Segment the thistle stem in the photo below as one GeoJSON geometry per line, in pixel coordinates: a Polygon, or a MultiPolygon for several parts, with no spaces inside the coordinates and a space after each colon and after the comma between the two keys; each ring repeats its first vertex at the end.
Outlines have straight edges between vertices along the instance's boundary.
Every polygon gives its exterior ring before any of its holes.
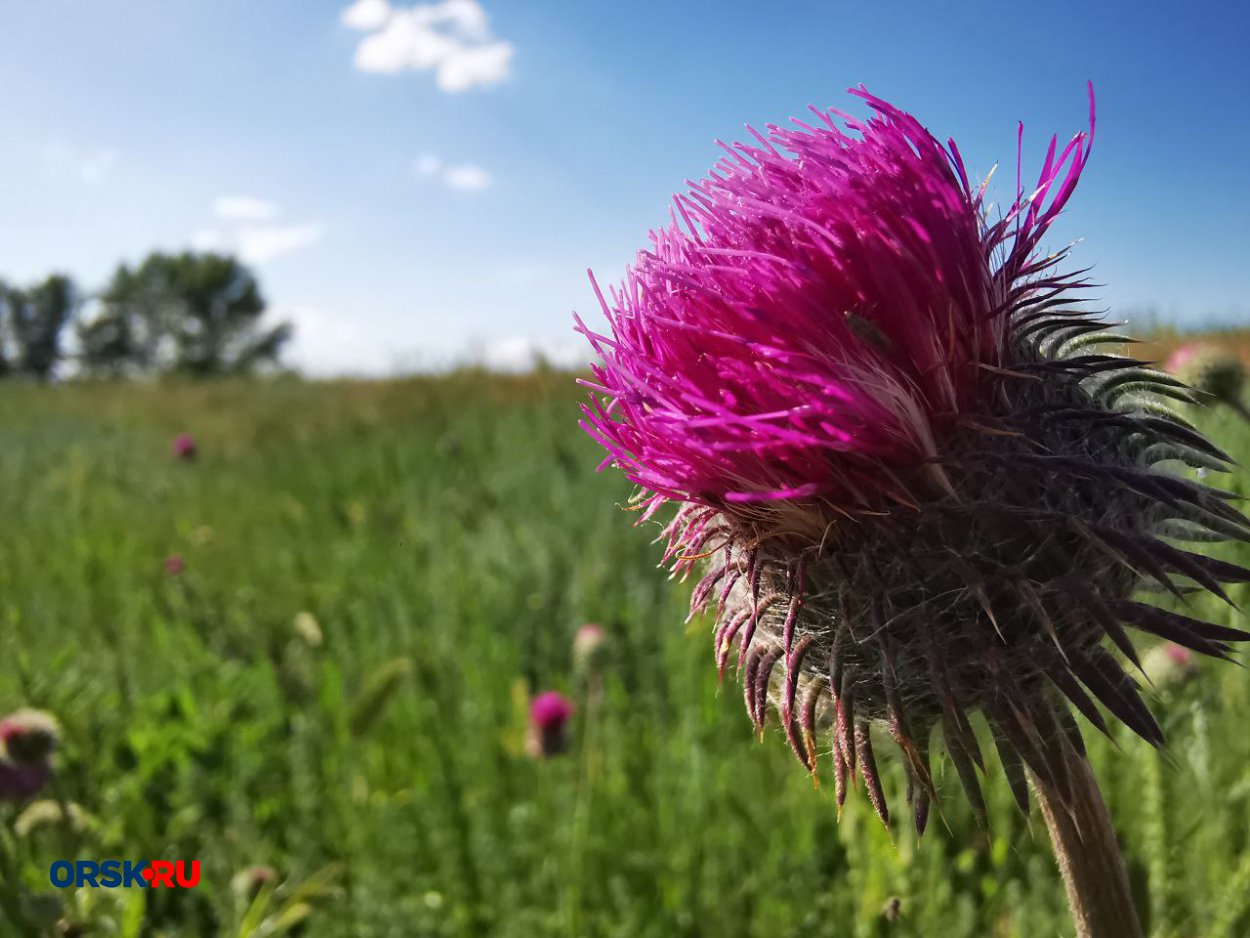
{"type": "Polygon", "coordinates": [[[1079,938],[1142,938],[1143,934],[1130,890],[1125,866],[1109,813],[1089,764],[1085,758],[1069,751],[1069,770],[1072,786],[1071,800],[1065,798],[1036,778],[1032,778],[1050,834],[1079,938]]]}

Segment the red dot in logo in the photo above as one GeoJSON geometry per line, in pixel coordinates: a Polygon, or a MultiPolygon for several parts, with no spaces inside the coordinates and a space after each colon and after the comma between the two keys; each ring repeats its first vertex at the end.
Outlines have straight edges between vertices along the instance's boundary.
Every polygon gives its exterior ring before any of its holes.
{"type": "Polygon", "coordinates": [[[142,870],[140,875],[147,881],[150,883],[155,877],[155,872],[151,867],[147,867],[142,870]]]}

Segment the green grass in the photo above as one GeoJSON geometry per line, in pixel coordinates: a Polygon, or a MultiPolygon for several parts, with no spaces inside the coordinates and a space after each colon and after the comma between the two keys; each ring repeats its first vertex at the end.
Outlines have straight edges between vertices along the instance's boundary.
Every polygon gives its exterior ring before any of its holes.
{"type": "MultiPolygon", "coordinates": [[[[260,936],[302,918],[307,936],[656,936],[1026,936],[1072,934],[1040,815],[1020,817],[1001,778],[987,782],[993,835],[977,833],[949,769],[941,783],[949,796],[924,839],[880,828],[861,792],[837,821],[831,783],[814,789],[774,729],[757,743],[732,681],[718,690],[706,621],[683,627],[689,588],[656,571],[655,530],[631,528],[625,480],[593,471],[600,455],[575,427],[577,392],[562,374],[516,379],[467,374],[392,383],[0,388],[0,714],[27,704],[57,713],[65,728],[55,797],[79,804],[95,821],[82,831],[55,822],[23,835],[5,834],[0,893],[23,898],[32,922],[54,858],[197,858],[203,879],[195,891],[61,891],[67,917],[95,925],[91,934],[260,936]],[[561,688],[579,704],[569,755],[539,762],[523,753],[527,694],[561,688]],[[604,623],[611,641],[596,675],[575,675],[569,641],[585,621],[604,623]],[[236,872],[261,863],[276,868],[285,884],[251,904],[230,886],[236,872]],[[194,432],[202,458],[184,465],[168,455],[172,434],[194,432]],[[311,645],[292,624],[302,611],[314,615],[325,641],[311,645]],[[171,578],[162,563],[173,552],[185,557],[185,574],[171,578]],[[897,922],[881,914],[891,896],[902,900],[897,922]]],[[[1172,743],[1162,756],[1123,733],[1119,749],[1091,738],[1091,752],[1124,840],[1152,935],[1228,937],[1250,934],[1250,681],[1238,667],[1203,662],[1198,680],[1150,694],[1172,743]]],[[[1218,415],[1208,428],[1246,464],[1250,437],[1234,417],[1218,415]]],[[[884,771],[900,804],[902,772],[892,762],[884,771]]],[[[9,828],[16,810],[0,806],[0,825],[9,828]]]]}

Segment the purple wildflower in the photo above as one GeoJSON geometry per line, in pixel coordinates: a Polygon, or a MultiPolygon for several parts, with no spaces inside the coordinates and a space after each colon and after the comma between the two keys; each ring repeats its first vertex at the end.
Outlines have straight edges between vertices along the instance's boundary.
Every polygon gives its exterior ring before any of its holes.
{"type": "Polygon", "coordinates": [[[0,802],[25,800],[37,794],[52,778],[51,757],[59,743],[59,730],[56,720],[48,714],[38,710],[22,709],[0,720],[0,802]]]}
{"type": "Polygon", "coordinates": [[[969,716],[984,714],[1016,800],[1027,810],[1026,768],[1048,792],[1070,802],[1083,744],[1072,706],[1100,731],[1109,729],[1095,701],[1153,744],[1163,735],[1111,645],[1136,666],[1125,625],[1221,658],[1248,634],[1132,599],[1138,586],[1184,596],[1193,585],[1227,599],[1220,582],[1243,582],[1250,571],[1176,546],[1175,540],[1250,539],[1250,523],[1215,490],[1168,471],[1179,463],[1223,469],[1225,455],[1163,405],[1163,397],[1186,398],[1180,381],[1103,349],[1125,341],[1077,305],[1086,280],[1060,270],[1068,252],[1043,254],[1038,246],[1074,191],[1089,158],[1095,123],[1091,89],[1088,133],[1050,142],[1037,182],[1026,189],[1018,163],[1015,201],[996,219],[985,206],[986,184],[972,186],[953,140],[944,147],[915,118],[861,89],[855,92],[875,113],[863,122],[832,111],[729,147],[713,172],[677,198],[672,220],[639,255],[623,285],[600,297],[610,335],[576,324],[599,355],[583,426],[637,486],[642,521],[674,502],[665,558],[680,573],[704,564],[691,612],[715,609],[715,657],[722,670],[735,659],[749,716],[762,729],[771,704],[797,757],[815,772],[818,726],[830,729],[838,804],[858,773],[880,817],[889,820],[873,742],[884,731],[902,751],[916,828],[923,831],[935,791],[928,752],[939,731],[975,812],[985,819],[977,771],[985,765],[969,716]]]}
{"type": "Polygon", "coordinates": [[[185,562],[183,558],[180,554],[172,554],[165,558],[164,565],[165,569],[168,575],[175,577],[179,576],[185,571],[185,562]]]}
{"type": "Polygon", "coordinates": [[[530,723],[527,750],[531,756],[542,758],[554,756],[567,751],[569,743],[568,732],[568,723],[574,712],[573,704],[563,695],[555,691],[547,691],[537,696],[531,703],[529,717],[530,723]]]}
{"type": "Polygon", "coordinates": [[[177,458],[186,461],[192,461],[197,457],[198,449],[195,439],[189,433],[179,433],[173,439],[171,443],[171,452],[177,458]]]}

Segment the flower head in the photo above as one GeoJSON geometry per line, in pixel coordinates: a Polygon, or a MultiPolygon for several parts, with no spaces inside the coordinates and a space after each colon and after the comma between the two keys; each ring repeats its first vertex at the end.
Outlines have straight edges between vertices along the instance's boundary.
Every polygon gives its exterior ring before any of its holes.
{"type": "Polygon", "coordinates": [[[606,634],[602,626],[594,623],[586,623],[579,627],[575,633],[572,645],[574,663],[579,667],[586,667],[590,665],[603,649],[606,639],[606,634]]]}
{"type": "Polygon", "coordinates": [[[257,897],[262,890],[276,886],[279,881],[279,874],[273,867],[265,865],[256,865],[239,870],[231,879],[231,887],[236,896],[249,903],[257,897]]]}
{"type": "Polygon", "coordinates": [[[172,554],[167,556],[164,562],[164,567],[168,575],[175,577],[179,576],[185,571],[185,562],[181,554],[172,554]]]}
{"type": "Polygon", "coordinates": [[[1202,392],[1202,400],[1224,403],[1238,409],[1242,408],[1241,398],[1246,384],[1246,365],[1237,354],[1219,345],[1200,342],[1191,342],[1179,347],[1167,360],[1167,370],[1181,378],[1196,390],[1202,392]]]}
{"type": "Polygon", "coordinates": [[[568,750],[568,723],[574,712],[573,704],[563,695],[555,691],[547,691],[535,697],[531,703],[529,715],[530,724],[527,749],[533,757],[546,757],[560,754],[568,750]]]}
{"type": "Polygon", "coordinates": [[[1026,190],[1018,171],[1015,202],[993,219],[952,141],[944,147],[914,117],[859,89],[874,116],[863,122],[832,111],[729,147],[711,175],[677,198],[672,222],[602,302],[610,335],[579,326],[599,355],[583,425],[638,487],[642,520],[675,502],[665,557],[680,573],[704,564],[691,612],[715,608],[715,655],[721,670],[735,659],[749,715],[762,728],[772,707],[799,760],[816,771],[818,728],[830,730],[838,802],[859,773],[880,816],[889,818],[873,747],[884,734],[902,750],[915,822],[923,830],[935,793],[928,751],[939,734],[977,814],[985,813],[976,770],[985,765],[970,718],[985,716],[1013,791],[1027,805],[1026,767],[1050,791],[1069,792],[1066,755],[1084,751],[1072,706],[1101,731],[1107,724],[1095,701],[1154,744],[1162,734],[1112,646],[1132,665],[1137,659],[1125,625],[1218,657],[1245,633],[1133,600],[1139,585],[1184,595],[1191,584],[1224,597],[1221,582],[1246,580],[1247,570],[1177,547],[1174,541],[1250,536],[1250,524],[1217,492],[1169,471],[1182,462],[1220,469],[1224,454],[1163,406],[1163,396],[1185,397],[1180,381],[1105,350],[1124,341],[1078,307],[1083,280],[1060,269],[1067,251],[1042,255],[1039,243],[1067,203],[1088,161],[1094,126],[1092,91],[1089,129],[1062,146],[1052,138],[1035,186],[1026,190]]]}
{"type": "Polygon", "coordinates": [[[0,720],[0,801],[16,801],[28,799],[39,792],[52,777],[51,757],[59,743],[59,727],[55,718],[45,712],[31,709],[21,709],[0,720]]]}
{"type": "Polygon", "coordinates": [[[189,434],[184,432],[176,435],[171,442],[171,451],[174,457],[186,461],[193,461],[199,453],[195,439],[189,434]]]}

